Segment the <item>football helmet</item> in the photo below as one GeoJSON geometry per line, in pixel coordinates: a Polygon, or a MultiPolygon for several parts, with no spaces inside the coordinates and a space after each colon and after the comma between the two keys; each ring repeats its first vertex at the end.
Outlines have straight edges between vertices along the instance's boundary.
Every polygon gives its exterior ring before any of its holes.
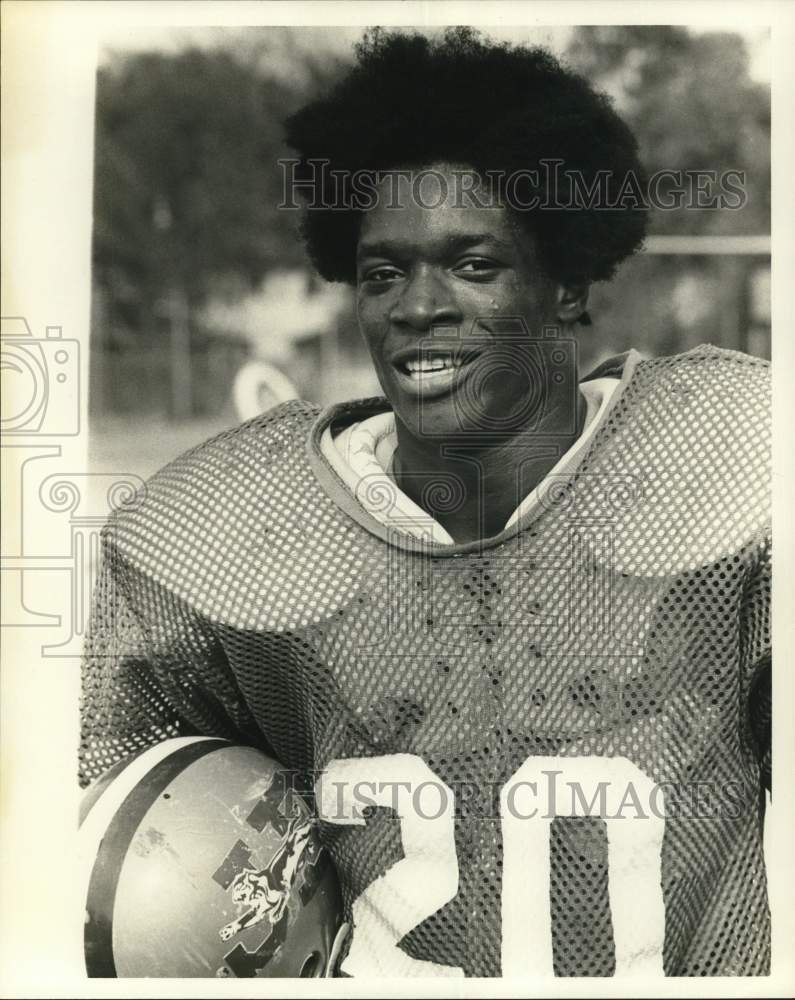
{"type": "Polygon", "coordinates": [[[81,810],[80,842],[86,880],[85,958],[88,977],[314,977],[330,975],[344,935],[340,892],[332,864],[318,837],[310,809],[280,765],[257,750],[218,739],[189,737],[167,740],[115,765],[85,792],[81,810]]]}

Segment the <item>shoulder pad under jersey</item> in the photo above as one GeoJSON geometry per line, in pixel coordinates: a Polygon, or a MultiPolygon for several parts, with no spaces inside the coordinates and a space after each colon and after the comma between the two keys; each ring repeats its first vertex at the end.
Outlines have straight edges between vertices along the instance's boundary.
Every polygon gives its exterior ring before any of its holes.
{"type": "Polygon", "coordinates": [[[629,485],[625,506],[616,517],[613,543],[614,569],[636,575],[667,575],[703,566],[733,554],[767,533],[770,516],[770,362],[740,353],[704,345],[679,356],[641,361],[595,441],[590,473],[619,471],[629,485]]]}
{"type": "Polygon", "coordinates": [[[240,628],[290,630],[324,619],[339,606],[340,595],[356,593],[360,555],[351,524],[318,484],[305,454],[309,429],[320,410],[313,404],[291,400],[184,453],[155,474],[133,500],[111,518],[105,535],[135,574],[145,574],[210,620],[240,628]],[[324,575],[318,569],[330,561],[335,564],[335,587],[324,590],[324,575]]]}

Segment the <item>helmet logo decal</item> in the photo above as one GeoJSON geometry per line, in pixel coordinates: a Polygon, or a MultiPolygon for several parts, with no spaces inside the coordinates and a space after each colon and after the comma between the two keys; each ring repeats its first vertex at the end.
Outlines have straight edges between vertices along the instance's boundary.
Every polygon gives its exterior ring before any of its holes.
{"type": "Polygon", "coordinates": [[[295,918],[295,907],[298,901],[305,906],[313,896],[328,864],[327,853],[312,836],[315,821],[295,793],[273,783],[247,816],[246,823],[259,833],[268,825],[282,838],[265,868],[257,868],[252,860],[252,848],[238,839],[212,877],[224,890],[229,891],[239,915],[218,930],[221,941],[230,941],[247,928],[263,923],[267,925],[265,937],[252,951],[240,940],[224,957],[224,965],[216,971],[216,976],[245,978],[257,976],[273,958],[287,938],[288,928],[295,918]],[[299,878],[297,898],[293,888],[299,878]]]}
{"type": "Polygon", "coordinates": [[[248,868],[236,875],[231,884],[232,898],[236,905],[244,911],[238,918],[222,928],[219,933],[222,940],[228,940],[247,927],[260,922],[267,918],[272,925],[279,923],[285,912],[293,883],[308,843],[312,828],[311,820],[306,817],[290,820],[287,833],[268,866],[258,871],[248,868]]]}

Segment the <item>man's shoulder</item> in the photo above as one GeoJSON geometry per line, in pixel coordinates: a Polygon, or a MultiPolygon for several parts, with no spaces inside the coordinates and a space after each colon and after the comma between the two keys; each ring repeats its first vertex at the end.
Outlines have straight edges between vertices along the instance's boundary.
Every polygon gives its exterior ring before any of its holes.
{"type": "Polygon", "coordinates": [[[186,451],[152,476],[132,500],[114,513],[105,531],[106,542],[138,578],[143,574],[212,618],[247,624],[257,609],[236,606],[257,590],[256,582],[275,580],[310,545],[311,525],[321,517],[330,502],[314,477],[307,455],[307,438],[320,409],[313,404],[293,400],[186,451]]]}
{"type": "Polygon", "coordinates": [[[700,381],[717,385],[726,384],[726,380],[739,381],[751,388],[764,389],[769,381],[771,364],[768,360],[739,351],[720,347],[710,344],[702,344],[687,351],[672,355],[647,357],[634,349],[604,359],[584,377],[584,381],[608,377],[621,379],[631,376],[633,381],[646,385],[663,383],[667,380],[686,378],[695,382],[700,381]]]}
{"type": "Polygon", "coordinates": [[[229,470],[236,462],[261,466],[270,465],[294,445],[299,445],[305,440],[308,430],[320,412],[320,407],[313,403],[301,400],[291,400],[267,410],[244,422],[223,431],[178,455],[148,480],[147,487],[153,486],[179,470],[180,474],[189,470],[200,473],[220,464],[229,470]]]}
{"type": "Polygon", "coordinates": [[[640,421],[648,435],[649,443],[658,449],[676,452],[690,470],[697,474],[699,466],[718,467],[729,480],[761,475],[768,464],[771,430],[771,369],[769,361],[737,351],[703,345],[681,354],[639,361],[627,395],[628,419],[640,421]]]}
{"type": "Polygon", "coordinates": [[[655,574],[709,563],[752,545],[767,534],[770,515],[770,362],[738,352],[705,345],[675,356],[638,360],[618,403],[606,420],[596,458],[605,469],[620,470],[632,488],[633,501],[621,515],[621,560],[628,571],[655,574]]]}
{"type": "Polygon", "coordinates": [[[702,388],[727,397],[738,390],[744,395],[765,394],[769,388],[770,376],[770,361],[736,350],[722,348],[709,344],[702,344],[685,352],[674,355],[640,359],[636,368],[636,379],[640,385],[658,387],[672,391],[702,388]]]}
{"type": "Polygon", "coordinates": [[[318,406],[302,401],[294,400],[279,405],[243,423],[223,431],[180,454],[152,475],[135,495],[113,514],[110,523],[121,528],[144,517],[154,517],[177,504],[189,502],[191,508],[225,505],[236,500],[254,477],[258,493],[268,487],[268,473],[300,453],[309,428],[319,413],[318,406]]]}

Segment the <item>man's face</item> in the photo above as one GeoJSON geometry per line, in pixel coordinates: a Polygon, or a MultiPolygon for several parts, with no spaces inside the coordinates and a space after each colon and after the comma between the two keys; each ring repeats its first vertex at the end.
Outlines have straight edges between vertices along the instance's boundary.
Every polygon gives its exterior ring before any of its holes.
{"type": "MultiPolygon", "coordinates": [[[[455,168],[439,164],[433,168],[445,177],[448,196],[438,207],[425,208],[410,195],[410,185],[401,186],[400,207],[389,207],[388,189],[382,184],[378,206],[367,212],[361,226],[357,252],[357,298],[359,322],[383,390],[403,425],[416,437],[452,438],[476,436],[485,429],[518,430],[532,422],[548,374],[539,363],[538,340],[545,325],[558,323],[558,286],[544,274],[533,239],[504,207],[482,207],[457,194],[455,168]]],[[[436,184],[422,189],[421,201],[436,205],[445,186],[436,184]]]]}

